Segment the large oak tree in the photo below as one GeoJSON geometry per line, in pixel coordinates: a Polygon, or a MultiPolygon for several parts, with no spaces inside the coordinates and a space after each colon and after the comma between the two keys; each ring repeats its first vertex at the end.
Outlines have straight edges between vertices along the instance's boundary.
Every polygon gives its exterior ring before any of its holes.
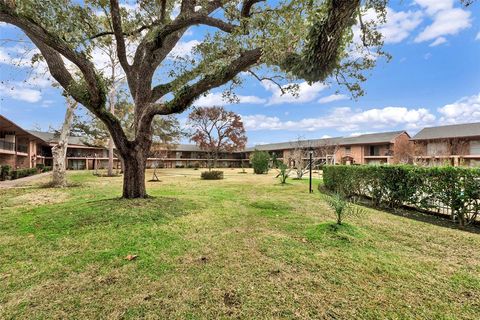
{"type": "MultiPolygon", "coordinates": [[[[252,0],[147,0],[137,0],[134,10],[127,10],[125,4],[115,0],[0,0],[0,21],[19,27],[40,51],[49,68],[51,74],[67,93],[101,120],[109,130],[124,164],[123,198],[145,197],[145,163],[152,141],[152,120],[159,115],[168,115],[183,112],[199,97],[214,88],[227,85],[227,91],[240,84],[242,76],[249,75],[261,81],[271,81],[280,86],[296,79],[303,79],[309,82],[330,81],[343,85],[355,95],[362,93],[359,83],[366,80],[362,70],[372,68],[381,52],[382,39],[376,29],[377,20],[362,21],[361,15],[368,10],[375,12],[380,20],[384,19],[386,0],[286,0],[274,1],[252,0]],[[134,137],[130,139],[122,128],[121,121],[106,107],[108,82],[95,67],[91,53],[103,37],[113,37],[116,46],[117,58],[126,77],[126,85],[134,105],[134,137]],[[178,57],[172,59],[171,52],[186,32],[195,26],[199,37],[203,37],[190,58],[178,57]]],[[[281,90],[295,89],[295,86],[281,86],[281,90]]]]}

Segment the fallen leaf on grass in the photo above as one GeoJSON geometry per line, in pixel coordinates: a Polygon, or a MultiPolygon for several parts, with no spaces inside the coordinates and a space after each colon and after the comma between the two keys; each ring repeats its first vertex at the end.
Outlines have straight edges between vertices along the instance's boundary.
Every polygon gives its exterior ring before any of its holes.
{"type": "Polygon", "coordinates": [[[126,260],[131,261],[137,258],[139,256],[137,255],[132,255],[130,254],[125,257],[126,260]]]}

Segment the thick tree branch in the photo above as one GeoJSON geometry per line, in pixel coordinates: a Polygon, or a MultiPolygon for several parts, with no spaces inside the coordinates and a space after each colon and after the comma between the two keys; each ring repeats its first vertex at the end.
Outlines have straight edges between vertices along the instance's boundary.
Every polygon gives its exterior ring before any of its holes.
{"type": "Polygon", "coordinates": [[[196,83],[192,85],[188,85],[182,88],[172,101],[150,109],[149,112],[155,114],[165,115],[182,112],[189,107],[192,102],[202,94],[213,88],[223,85],[234,78],[239,73],[246,70],[257,63],[261,57],[262,53],[262,49],[258,48],[244,52],[236,59],[232,61],[229,65],[219,72],[204,77],[196,83]]]}
{"type": "Polygon", "coordinates": [[[87,86],[90,97],[89,105],[92,107],[99,108],[103,105],[105,96],[101,91],[102,87],[96,74],[93,63],[87,59],[83,53],[77,52],[72,49],[61,39],[57,36],[50,33],[48,31],[31,19],[17,14],[14,9],[7,5],[5,1],[0,1],[0,21],[14,25],[23,30],[29,37],[33,37],[37,43],[42,43],[51,48],[62,55],[76,65],[82,73],[87,86]]]}
{"type": "Polygon", "coordinates": [[[122,24],[120,12],[119,4],[117,0],[110,0],[110,9],[112,21],[112,25],[116,42],[117,50],[117,55],[120,63],[122,67],[125,71],[127,75],[130,73],[130,66],[128,62],[127,57],[125,42],[124,35],[122,28],[122,24]]]}
{"type": "Polygon", "coordinates": [[[254,4],[265,1],[266,0],[245,0],[243,3],[241,11],[241,17],[246,18],[250,17],[251,13],[250,11],[254,4]]]}

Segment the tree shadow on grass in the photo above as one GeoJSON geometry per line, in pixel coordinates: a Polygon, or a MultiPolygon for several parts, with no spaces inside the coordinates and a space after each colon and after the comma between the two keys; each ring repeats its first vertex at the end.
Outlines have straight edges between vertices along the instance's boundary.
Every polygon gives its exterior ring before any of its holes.
{"type": "Polygon", "coordinates": [[[49,238],[57,238],[69,234],[76,233],[80,233],[85,230],[98,228],[100,231],[103,227],[112,228],[130,227],[139,224],[163,224],[191,213],[198,207],[197,204],[190,200],[167,197],[151,197],[146,199],[131,199],[131,200],[116,198],[104,199],[81,202],[68,203],[54,206],[47,206],[34,209],[29,212],[29,219],[19,219],[15,227],[24,232],[45,236],[49,238]]]}
{"type": "Polygon", "coordinates": [[[478,223],[475,225],[469,225],[462,228],[445,215],[428,212],[424,212],[407,208],[394,209],[388,208],[378,208],[371,205],[372,204],[365,200],[359,203],[360,205],[376,210],[384,211],[397,216],[438,226],[453,229],[472,233],[476,234],[480,234],[480,226],[478,223]]]}

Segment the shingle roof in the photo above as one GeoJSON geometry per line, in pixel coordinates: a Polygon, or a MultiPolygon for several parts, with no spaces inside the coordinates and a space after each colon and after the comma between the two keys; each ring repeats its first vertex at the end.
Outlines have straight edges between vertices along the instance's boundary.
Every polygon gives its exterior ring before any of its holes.
{"type": "MultiPolygon", "coordinates": [[[[59,138],[60,137],[56,134],[51,132],[43,132],[37,131],[27,130],[29,133],[49,143],[57,143],[59,138]]],[[[82,137],[70,136],[68,138],[68,144],[73,145],[88,146],[82,141],[82,137]]]]}
{"type": "Polygon", "coordinates": [[[476,123],[472,123],[452,125],[441,126],[426,128],[423,129],[414,136],[411,140],[427,140],[447,138],[452,138],[471,137],[480,136],[480,122],[476,123]]]}
{"type": "Polygon", "coordinates": [[[396,137],[405,132],[406,131],[394,131],[392,132],[387,132],[368,134],[361,135],[353,137],[343,138],[340,144],[343,145],[364,144],[368,144],[387,143],[392,142],[396,137]]]}
{"type": "Polygon", "coordinates": [[[333,138],[314,139],[308,140],[300,140],[285,142],[257,145],[253,147],[248,148],[244,151],[250,152],[256,150],[266,151],[281,150],[294,149],[299,146],[303,148],[307,148],[311,147],[313,148],[321,146],[333,145],[337,144],[341,141],[342,137],[337,137],[333,138]]]}
{"type": "Polygon", "coordinates": [[[366,134],[353,137],[338,137],[332,138],[318,139],[295,141],[277,143],[258,145],[246,149],[245,151],[250,152],[256,150],[268,151],[292,149],[296,148],[298,142],[303,146],[307,147],[312,147],[314,148],[319,146],[338,145],[367,144],[388,143],[395,139],[399,135],[406,131],[395,131],[393,132],[386,132],[382,133],[366,134]]]}
{"type": "Polygon", "coordinates": [[[174,150],[178,151],[193,152],[198,152],[202,151],[197,145],[193,144],[176,144],[174,148],[174,150]]]}

